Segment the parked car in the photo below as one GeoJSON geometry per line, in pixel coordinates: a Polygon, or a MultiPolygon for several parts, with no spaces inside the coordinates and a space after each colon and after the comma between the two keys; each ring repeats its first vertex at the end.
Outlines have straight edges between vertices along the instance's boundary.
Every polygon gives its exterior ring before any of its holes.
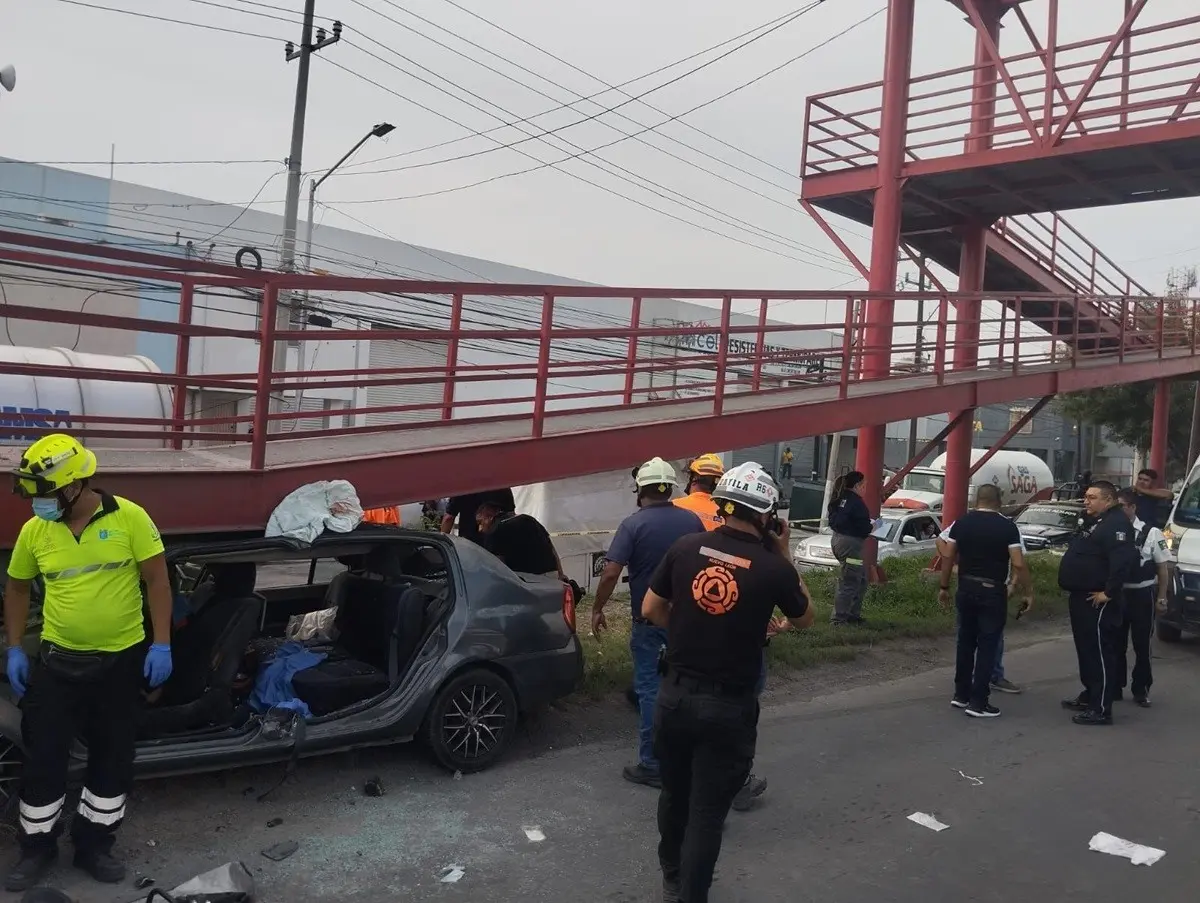
{"type": "MultiPolygon", "coordinates": [[[[308,546],[277,537],[194,543],[167,549],[174,591],[191,612],[173,636],[174,672],[162,689],[149,694],[135,760],[138,777],[222,769],[359,747],[420,739],[448,771],[474,772],[496,763],[513,741],[519,716],[575,691],[582,677],[583,663],[570,587],[551,577],[516,574],[491,554],[470,541],[436,533],[366,525],[348,534],[325,534],[308,546]],[[322,662],[295,673],[291,687],[312,712],[306,720],[280,707],[251,706],[256,675],[283,643],[289,623],[305,617],[312,637],[302,641],[306,650],[325,654],[322,662]]],[[[0,793],[13,793],[21,748],[21,711],[6,697],[0,701],[0,793]]],[[[77,741],[70,758],[72,778],[82,778],[86,752],[77,741]]]]}
{"type": "Polygon", "coordinates": [[[1015,519],[1027,551],[1038,551],[1065,546],[1078,528],[1079,522],[1085,512],[1081,502],[1062,501],[1030,504],[1015,519]]]}
{"type": "MultiPolygon", "coordinates": [[[[925,512],[906,513],[898,509],[884,512],[882,520],[887,529],[886,538],[879,539],[878,560],[882,561],[890,557],[933,556],[936,552],[936,538],[940,531],[940,521],[935,515],[925,512]]],[[[793,553],[794,564],[801,570],[829,569],[839,566],[832,550],[832,533],[822,533],[798,542],[793,553]]]]}

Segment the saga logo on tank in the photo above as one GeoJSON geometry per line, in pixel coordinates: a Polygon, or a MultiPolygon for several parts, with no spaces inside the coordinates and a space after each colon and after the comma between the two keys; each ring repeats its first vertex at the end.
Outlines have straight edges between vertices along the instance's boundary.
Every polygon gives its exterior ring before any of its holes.
{"type": "Polygon", "coordinates": [[[1013,493],[1032,494],[1038,491],[1037,477],[1025,466],[1010,466],[1008,468],[1008,476],[1013,493]]]}

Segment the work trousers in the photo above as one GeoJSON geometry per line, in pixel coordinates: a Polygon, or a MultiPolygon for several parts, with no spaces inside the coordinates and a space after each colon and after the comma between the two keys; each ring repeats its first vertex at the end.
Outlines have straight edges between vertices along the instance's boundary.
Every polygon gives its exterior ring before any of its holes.
{"type": "Polygon", "coordinates": [[[1123,621],[1122,600],[1111,600],[1098,606],[1093,604],[1087,592],[1070,592],[1069,597],[1069,615],[1078,658],[1080,676],[1084,689],[1083,697],[1094,712],[1110,716],[1113,699],[1119,684],[1119,646],[1123,621]]]}
{"type": "Polygon", "coordinates": [[[1152,586],[1141,588],[1127,588],[1124,592],[1124,615],[1118,642],[1118,657],[1117,672],[1120,678],[1119,687],[1124,690],[1129,676],[1127,658],[1128,645],[1131,637],[1135,660],[1132,675],[1131,689],[1135,697],[1147,696],[1153,682],[1151,662],[1151,637],[1154,626],[1156,588],[1152,586]]]}
{"type": "Polygon", "coordinates": [[[752,687],[737,693],[724,692],[719,687],[672,674],[667,675],[660,688],[655,719],[655,748],[660,764],[662,784],[658,810],[660,838],[659,857],[665,879],[680,881],[679,903],[706,903],[722,841],[722,828],[733,801],[748,776],[755,751],[759,706],[752,687]]]}
{"type": "Polygon", "coordinates": [[[658,771],[659,765],[654,753],[654,725],[655,709],[660,682],[659,665],[660,650],[667,644],[667,631],[646,621],[638,620],[633,623],[631,635],[631,650],[634,674],[634,688],[638,698],[639,716],[639,764],[651,771],[658,771]]]}
{"type": "Polygon", "coordinates": [[[864,539],[835,533],[830,546],[841,567],[841,570],[835,592],[834,609],[831,620],[842,623],[860,620],[862,605],[868,586],[867,572],[863,562],[864,539]]]}
{"type": "Polygon", "coordinates": [[[77,851],[83,854],[109,852],[125,812],[126,796],[132,783],[137,723],[142,701],[144,647],[139,645],[115,654],[103,673],[84,680],[62,677],[35,657],[27,692],[21,703],[23,738],[27,754],[21,778],[18,839],[24,852],[34,854],[55,847],[59,831],[59,819],[64,807],[69,756],[73,740],[78,736],[88,749],[85,782],[71,834],[77,851]]]}
{"type": "Polygon", "coordinates": [[[955,676],[955,697],[982,707],[989,702],[990,684],[995,670],[1007,614],[1007,595],[1005,583],[985,583],[961,576],[956,601],[959,624],[955,676]]]}

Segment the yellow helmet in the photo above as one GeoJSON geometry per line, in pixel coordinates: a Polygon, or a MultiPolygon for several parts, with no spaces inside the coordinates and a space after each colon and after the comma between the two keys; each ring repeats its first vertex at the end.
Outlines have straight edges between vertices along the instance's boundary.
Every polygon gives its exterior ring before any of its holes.
{"type": "Polygon", "coordinates": [[[27,498],[51,495],[70,484],[93,476],[98,468],[95,454],[86,448],[76,439],[66,434],[51,434],[38,439],[25,451],[17,468],[12,471],[14,482],[14,493],[27,498]]]}
{"type": "Polygon", "coordinates": [[[719,478],[724,475],[725,469],[722,460],[716,453],[705,453],[692,460],[688,465],[689,472],[697,476],[719,478]]]}

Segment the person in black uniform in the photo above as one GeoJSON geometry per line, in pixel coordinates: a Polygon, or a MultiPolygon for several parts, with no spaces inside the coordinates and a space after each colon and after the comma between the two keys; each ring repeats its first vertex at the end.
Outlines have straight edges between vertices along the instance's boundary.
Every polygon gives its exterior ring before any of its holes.
{"type": "Polygon", "coordinates": [[[1064,708],[1077,711],[1072,720],[1080,725],[1106,725],[1112,723],[1111,707],[1119,682],[1119,647],[1123,622],[1122,595],[1124,584],[1133,580],[1139,561],[1138,551],[1133,541],[1133,526],[1118,502],[1116,488],[1111,482],[1099,481],[1088,486],[1084,496],[1087,518],[1080,532],[1072,539],[1060,564],[1059,585],[1069,593],[1069,613],[1084,691],[1077,696],[1063,701],[1064,708]]]}
{"type": "Polygon", "coordinates": [[[712,494],[726,523],[713,531],[687,535],[674,542],[653,575],[642,605],[643,616],[669,632],[655,717],[655,753],[659,760],[662,788],[658,807],[659,853],[666,902],[706,903],[721,845],[723,825],[733,801],[745,782],[755,754],[759,708],[755,691],[762,667],[763,639],[776,606],[799,628],[811,626],[814,615],[804,586],[790,560],[787,529],[775,516],[780,493],[772,477],[757,463],[745,463],[726,472],[712,494]]]}
{"type": "Polygon", "coordinates": [[[565,580],[560,560],[548,531],[537,519],[527,514],[517,514],[505,510],[502,501],[487,500],[479,504],[475,514],[479,537],[477,542],[501,560],[513,571],[532,574],[555,575],[565,580]]]}
{"type": "Polygon", "coordinates": [[[441,532],[449,534],[453,529],[456,519],[458,524],[458,534],[464,538],[480,544],[481,535],[477,521],[477,512],[480,506],[487,502],[495,503],[503,512],[512,512],[517,509],[511,488],[504,487],[483,492],[452,497],[449,501],[441,525],[441,532]]]}
{"type": "Polygon", "coordinates": [[[990,685],[1007,616],[1007,592],[1010,576],[1021,586],[1024,596],[1023,611],[1030,610],[1033,600],[1031,579],[1025,562],[1021,535],[1015,523],[1000,512],[1001,500],[999,487],[985,483],[977,489],[976,508],[953,523],[942,537],[946,554],[942,555],[939,601],[948,608],[950,580],[957,561],[959,582],[956,597],[959,625],[954,695],[950,704],[975,718],[997,717],[1001,711],[989,702],[990,685]]]}
{"type": "Polygon", "coordinates": [[[875,527],[862,496],[865,489],[865,477],[861,472],[853,471],[837,478],[833,487],[831,501],[827,512],[828,522],[833,534],[831,548],[841,567],[835,594],[834,610],[831,616],[831,624],[861,624],[864,620],[861,615],[862,603],[868,587],[868,577],[863,558],[863,548],[875,527]]]}

